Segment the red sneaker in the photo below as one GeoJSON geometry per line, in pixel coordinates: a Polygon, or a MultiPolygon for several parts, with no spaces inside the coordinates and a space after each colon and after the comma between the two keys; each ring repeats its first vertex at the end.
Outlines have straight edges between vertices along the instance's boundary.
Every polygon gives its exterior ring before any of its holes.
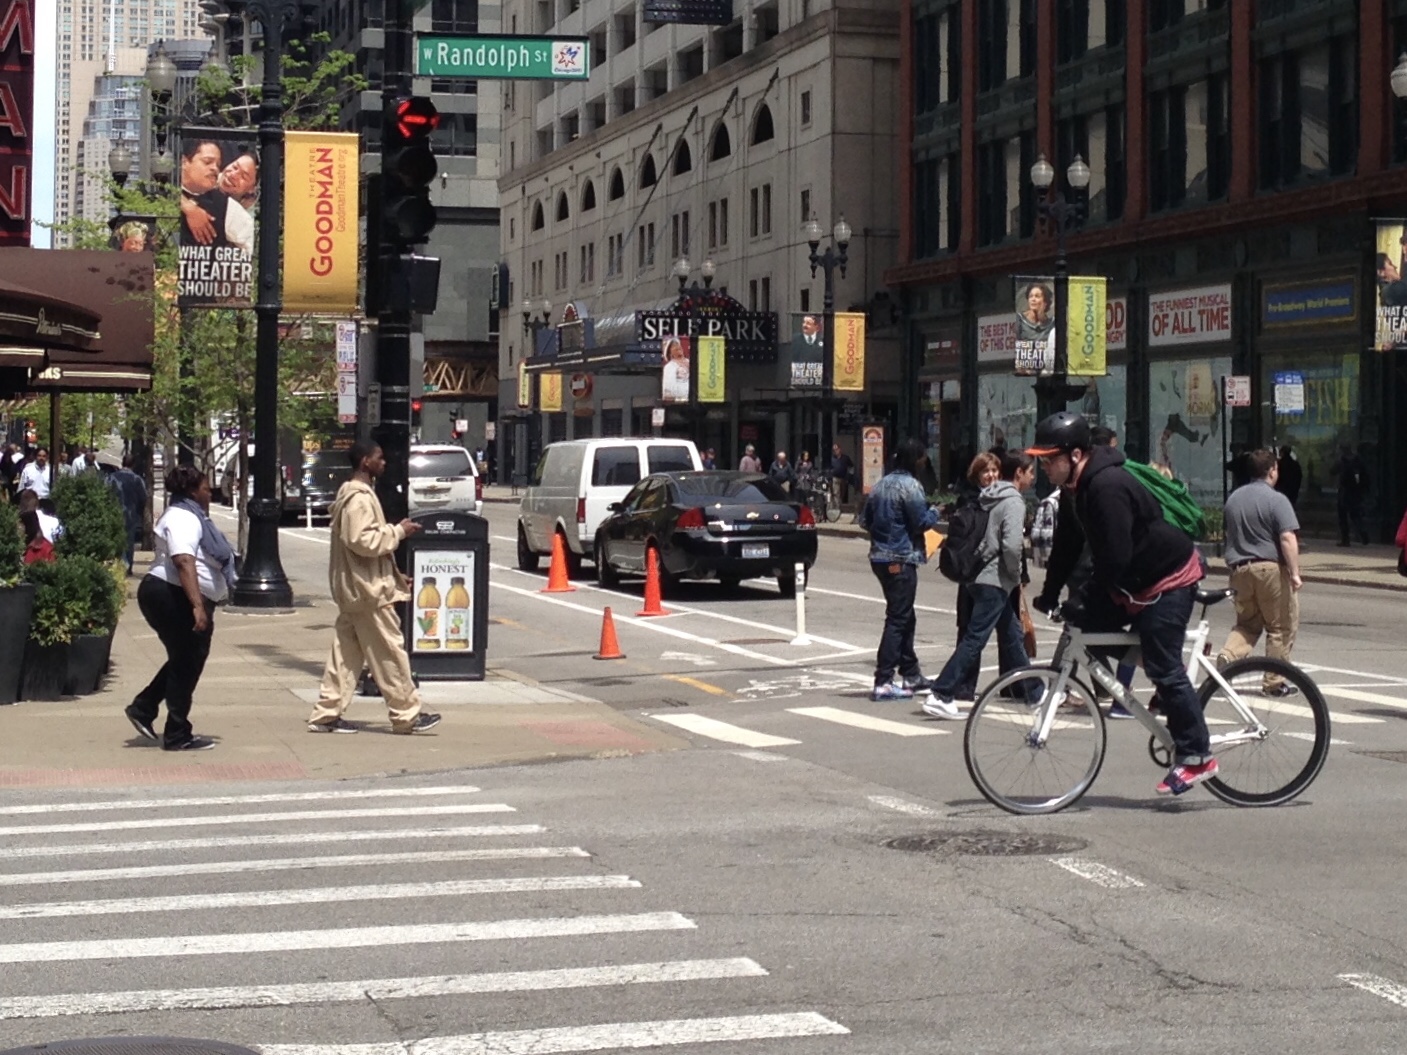
{"type": "Polygon", "coordinates": [[[1197,784],[1204,782],[1215,777],[1218,772],[1218,764],[1214,758],[1200,765],[1175,765],[1155,789],[1158,794],[1181,795],[1197,784]]]}

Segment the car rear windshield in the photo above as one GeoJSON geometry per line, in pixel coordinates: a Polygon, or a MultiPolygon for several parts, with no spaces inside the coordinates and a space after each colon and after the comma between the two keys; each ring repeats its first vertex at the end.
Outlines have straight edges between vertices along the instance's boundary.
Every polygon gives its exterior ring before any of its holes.
{"type": "Polygon", "coordinates": [[[676,445],[652,445],[647,448],[649,473],[684,472],[695,470],[695,465],[687,447],[676,445]]]}
{"type": "Polygon", "coordinates": [[[468,452],[463,450],[420,452],[411,454],[409,472],[411,477],[460,477],[472,475],[472,469],[468,452]]]}
{"type": "Polygon", "coordinates": [[[595,449],[592,471],[592,486],[633,486],[641,479],[638,449],[633,446],[603,446],[595,449]]]}
{"type": "Polygon", "coordinates": [[[779,486],[771,481],[724,476],[703,475],[684,475],[678,479],[678,487],[682,496],[691,497],[725,498],[738,503],[747,504],[788,501],[787,496],[779,486]]]}

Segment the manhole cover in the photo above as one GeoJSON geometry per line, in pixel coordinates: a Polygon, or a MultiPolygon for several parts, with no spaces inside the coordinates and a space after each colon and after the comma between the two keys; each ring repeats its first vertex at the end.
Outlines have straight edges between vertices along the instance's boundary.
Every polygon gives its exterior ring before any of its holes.
{"type": "Polygon", "coordinates": [[[97,1038],[55,1042],[6,1050],[1,1055],[49,1055],[57,1052],[66,1055],[256,1055],[251,1049],[212,1041],[167,1037],[125,1037],[121,1038],[97,1038]]]}
{"type": "Polygon", "coordinates": [[[1000,857],[1063,854],[1085,849],[1088,844],[1086,840],[1072,837],[1045,834],[1035,835],[981,830],[962,832],[942,832],[903,836],[888,840],[884,844],[887,848],[916,853],[934,853],[1000,857]]]}
{"type": "Polygon", "coordinates": [[[1386,761],[1400,763],[1407,763],[1407,751],[1379,751],[1358,749],[1351,752],[1353,753],[1386,761]]]}

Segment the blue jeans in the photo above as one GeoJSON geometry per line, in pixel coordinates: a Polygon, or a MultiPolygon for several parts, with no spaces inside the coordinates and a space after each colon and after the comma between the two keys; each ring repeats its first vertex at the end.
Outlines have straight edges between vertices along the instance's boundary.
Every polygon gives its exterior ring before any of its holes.
{"type": "Polygon", "coordinates": [[[881,586],[886,604],[884,625],[877,653],[874,683],[877,688],[890,682],[896,672],[903,678],[915,681],[922,673],[914,647],[916,627],[916,614],[914,608],[918,576],[918,565],[906,563],[895,564],[872,562],[872,569],[881,586]]]}
{"type": "Polygon", "coordinates": [[[1000,670],[1010,670],[1029,665],[1018,613],[1012,602],[1012,594],[997,586],[970,583],[965,589],[972,601],[972,609],[965,632],[934,685],[933,694],[945,699],[953,699],[959,688],[966,682],[975,682],[980,667],[982,652],[993,632],[997,634],[1000,670]]]}

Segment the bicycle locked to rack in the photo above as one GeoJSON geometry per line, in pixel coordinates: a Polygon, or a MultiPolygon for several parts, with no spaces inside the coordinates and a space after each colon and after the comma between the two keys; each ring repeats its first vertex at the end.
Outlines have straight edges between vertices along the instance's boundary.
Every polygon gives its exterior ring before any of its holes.
{"type": "MultiPolygon", "coordinates": [[[[968,770],[979,791],[995,806],[1015,814],[1053,814],[1079,800],[1098,776],[1106,751],[1107,731],[1089,679],[1122,703],[1149,732],[1148,754],[1161,769],[1173,764],[1173,740],[1169,731],[1092,649],[1130,662],[1139,654],[1137,632],[1087,633],[1067,622],[1051,663],[1008,672],[986,689],[975,704],[965,725],[964,752],[968,770]]],[[[1220,670],[1209,656],[1207,608],[1231,596],[1234,591],[1197,589],[1195,601],[1203,607],[1198,627],[1187,630],[1187,674],[1195,687],[1204,673],[1198,693],[1220,772],[1204,785],[1219,799],[1240,806],[1272,806],[1290,801],[1311,784],[1325,764],[1330,744],[1330,713],[1315,683],[1298,667],[1277,659],[1256,656],[1232,662],[1220,670]]]]}

